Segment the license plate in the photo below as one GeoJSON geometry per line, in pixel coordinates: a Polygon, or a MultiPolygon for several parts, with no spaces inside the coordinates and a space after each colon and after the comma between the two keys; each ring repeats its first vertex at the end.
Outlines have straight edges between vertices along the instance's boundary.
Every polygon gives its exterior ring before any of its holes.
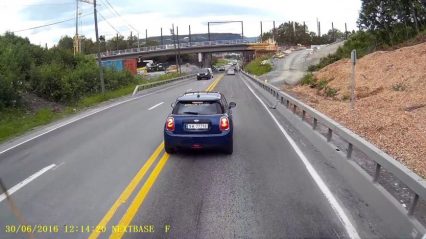
{"type": "Polygon", "coordinates": [[[197,130],[202,129],[208,129],[208,124],[186,124],[186,128],[189,129],[197,130]]]}

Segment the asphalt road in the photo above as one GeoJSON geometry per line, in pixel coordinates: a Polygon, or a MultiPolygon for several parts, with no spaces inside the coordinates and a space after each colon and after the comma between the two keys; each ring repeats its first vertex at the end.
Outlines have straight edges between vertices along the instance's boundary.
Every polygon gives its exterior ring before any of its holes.
{"type": "Polygon", "coordinates": [[[268,82],[276,86],[280,87],[284,84],[293,85],[297,84],[303,77],[307,70],[310,65],[318,64],[321,58],[326,56],[335,52],[339,46],[343,45],[344,42],[340,42],[332,44],[321,46],[320,49],[316,49],[313,51],[310,49],[306,49],[294,51],[281,59],[274,59],[274,66],[272,71],[266,74],[259,77],[264,80],[268,80],[268,82]]]}
{"type": "MultiPolygon", "coordinates": [[[[217,73],[214,80],[203,81],[189,80],[175,85],[140,93],[135,99],[82,119],[4,153],[0,154],[0,177],[10,190],[16,184],[19,189],[11,195],[17,210],[12,210],[9,201],[0,197],[0,238],[25,238],[25,234],[16,231],[21,221],[39,227],[31,227],[36,238],[108,238],[113,230],[112,238],[311,238],[357,238],[355,234],[348,234],[348,226],[336,212],[335,205],[324,193],[292,144],[281,132],[277,124],[247,86],[241,75],[220,77],[217,73]],[[216,85],[214,90],[223,92],[229,101],[237,102],[237,106],[234,110],[234,153],[230,156],[214,152],[188,152],[167,155],[162,147],[164,120],[171,110],[170,105],[180,95],[187,90],[206,90],[212,83],[216,85]],[[51,165],[35,179],[28,181],[23,180],[51,165]],[[125,228],[116,225],[131,226],[126,233],[120,233],[125,228]],[[59,232],[49,233],[56,225],[59,232]],[[107,232],[96,233],[104,228],[107,232]]],[[[284,121],[282,127],[295,135],[295,140],[334,196],[361,238],[390,237],[393,232],[381,218],[377,218],[373,210],[360,201],[357,196],[352,194],[342,177],[326,164],[326,160],[284,121]]],[[[267,104],[271,103],[260,94],[260,98],[267,104]]],[[[253,85],[254,93],[259,91],[253,85]]]]}

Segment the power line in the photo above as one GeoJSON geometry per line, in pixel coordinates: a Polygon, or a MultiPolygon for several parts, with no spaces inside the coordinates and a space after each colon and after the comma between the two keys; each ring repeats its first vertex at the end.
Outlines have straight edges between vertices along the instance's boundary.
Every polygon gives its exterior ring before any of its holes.
{"type": "Polygon", "coordinates": [[[139,33],[139,31],[126,21],[115,9],[108,0],[102,0],[107,3],[108,6],[112,9],[115,14],[116,15],[123,20],[124,24],[125,22],[126,24],[130,30],[134,30],[135,31],[138,33],[139,33]]]}
{"type": "MultiPolygon", "coordinates": [[[[26,31],[36,29],[50,26],[59,24],[70,21],[74,21],[76,18],[74,17],[72,18],[60,21],[47,24],[42,25],[29,28],[13,31],[12,32],[14,33],[26,31]]],[[[92,14],[90,13],[80,16],[82,17],[87,16],[92,14]]]]}
{"type": "Polygon", "coordinates": [[[104,21],[106,21],[107,24],[119,34],[121,35],[121,33],[107,20],[99,11],[98,13],[104,21]]]}
{"type": "Polygon", "coordinates": [[[9,3],[0,4],[0,6],[8,6],[12,5],[17,6],[15,5],[24,6],[42,6],[59,5],[71,5],[75,3],[71,2],[53,2],[49,3],[37,2],[32,3],[31,2],[29,3],[18,4],[14,3],[7,4],[9,3]]]}

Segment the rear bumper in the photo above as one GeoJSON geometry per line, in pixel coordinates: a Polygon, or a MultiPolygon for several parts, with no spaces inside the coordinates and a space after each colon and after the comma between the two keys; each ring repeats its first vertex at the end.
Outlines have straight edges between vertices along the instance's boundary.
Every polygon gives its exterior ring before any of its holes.
{"type": "Polygon", "coordinates": [[[211,79],[211,76],[205,75],[207,76],[197,76],[197,80],[206,79],[211,79]]]}
{"type": "Polygon", "coordinates": [[[169,147],[176,148],[199,148],[208,149],[223,148],[229,146],[232,142],[233,132],[232,130],[217,134],[190,134],[180,135],[174,134],[168,131],[164,131],[164,140],[165,144],[169,147]]]}

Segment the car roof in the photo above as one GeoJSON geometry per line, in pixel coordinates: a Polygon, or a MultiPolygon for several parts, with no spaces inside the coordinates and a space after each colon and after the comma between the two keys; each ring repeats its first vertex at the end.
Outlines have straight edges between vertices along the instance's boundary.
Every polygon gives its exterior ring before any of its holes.
{"type": "Polygon", "coordinates": [[[199,100],[204,101],[216,101],[221,99],[222,97],[221,93],[217,92],[188,92],[183,95],[177,98],[177,101],[195,101],[199,100]]]}

